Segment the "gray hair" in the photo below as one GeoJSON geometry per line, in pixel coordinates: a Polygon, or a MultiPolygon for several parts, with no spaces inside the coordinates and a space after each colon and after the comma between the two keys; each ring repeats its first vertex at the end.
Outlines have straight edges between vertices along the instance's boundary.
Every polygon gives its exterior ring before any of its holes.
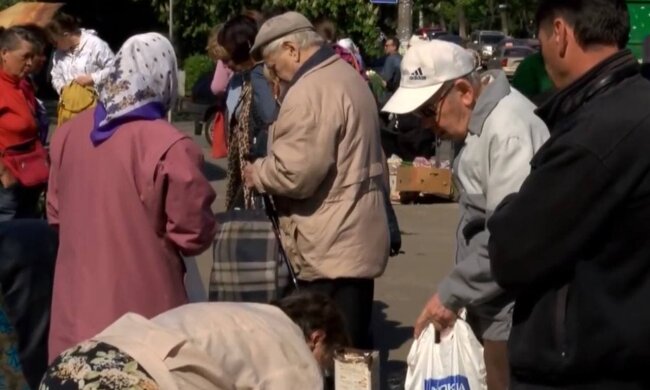
{"type": "Polygon", "coordinates": [[[464,76],[449,80],[444,82],[439,91],[445,91],[452,86],[455,82],[459,80],[463,80],[467,81],[471,85],[473,89],[480,89],[481,83],[482,85],[483,80],[481,76],[478,71],[472,71],[472,72],[464,76]]]}
{"type": "Polygon", "coordinates": [[[263,50],[263,56],[266,56],[280,48],[281,45],[286,42],[292,42],[298,44],[301,49],[305,49],[311,47],[320,45],[324,43],[324,39],[316,32],[312,30],[303,31],[297,32],[278,38],[267,45],[263,50]]]}
{"type": "Polygon", "coordinates": [[[471,73],[463,77],[463,78],[471,84],[473,88],[476,88],[481,86],[482,80],[481,76],[478,71],[472,71],[471,73]]]}

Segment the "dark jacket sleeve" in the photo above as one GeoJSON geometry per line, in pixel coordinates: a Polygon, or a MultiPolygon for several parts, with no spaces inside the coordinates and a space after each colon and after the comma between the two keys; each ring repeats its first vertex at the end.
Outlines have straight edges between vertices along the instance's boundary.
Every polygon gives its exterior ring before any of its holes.
{"type": "Polygon", "coordinates": [[[394,91],[398,87],[400,74],[400,65],[401,61],[399,57],[391,55],[386,60],[383,67],[380,75],[384,80],[387,84],[386,88],[390,91],[394,91]]]}
{"type": "Polygon", "coordinates": [[[533,164],[533,170],[522,186],[519,192],[506,197],[489,220],[488,226],[490,233],[489,254],[493,276],[504,289],[517,289],[552,276],[556,273],[570,269],[588,248],[589,242],[609,217],[624,192],[613,184],[614,175],[598,157],[580,146],[570,145],[555,146],[552,153],[547,152],[537,168],[533,164]]]}
{"type": "Polygon", "coordinates": [[[255,140],[253,147],[252,154],[257,157],[261,157],[266,156],[267,152],[268,132],[268,127],[276,120],[278,111],[278,106],[275,100],[270,86],[268,81],[265,77],[261,66],[257,66],[251,73],[251,81],[253,93],[253,99],[252,103],[253,107],[252,113],[253,117],[252,123],[255,140]]]}
{"type": "Polygon", "coordinates": [[[277,116],[278,107],[274,98],[269,82],[264,76],[262,69],[261,67],[254,69],[251,73],[251,80],[253,92],[253,104],[255,107],[256,112],[265,127],[267,127],[274,122],[277,116]]]}

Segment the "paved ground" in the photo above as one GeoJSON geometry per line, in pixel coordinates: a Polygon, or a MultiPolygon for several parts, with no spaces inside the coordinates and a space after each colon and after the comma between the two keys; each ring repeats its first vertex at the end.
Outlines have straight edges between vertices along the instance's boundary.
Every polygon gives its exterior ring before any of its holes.
{"type": "MultiPolygon", "coordinates": [[[[452,264],[454,242],[453,238],[456,224],[457,205],[449,203],[424,205],[395,205],[397,215],[401,226],[404,252],[397,257],[390,259],[386,272],[376,283],[373,326],[376,346],[382,353],[383,390],[403,388],[402,383],[406,367],[405,361],[410,347],[414,321],[428,298],[435,291],[436,285],[449,270],[452,264]]],[[[206,174],[216,188],[218,196],[214,206],[215,211],[223,210],[225,189],[226,161],[210,159],[207,146],[202,137],[195,137],[206,153],[206,174]]],[[[211,252],[198,257],[198,260],[204,283],[207,282],[211,258],[211,252]]],[[[189,133],[194,128],[191,123],[184,122],[177,125],[189,133]]]]}

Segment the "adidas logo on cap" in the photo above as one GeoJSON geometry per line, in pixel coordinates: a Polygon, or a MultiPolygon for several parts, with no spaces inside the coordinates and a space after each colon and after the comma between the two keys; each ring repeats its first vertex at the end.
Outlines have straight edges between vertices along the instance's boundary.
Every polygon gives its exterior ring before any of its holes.
{"type": "Polygon", "coordinates": [[[428,77],[424,76],[422,71],[420,67],[410,74],[409,79],[410,80],[412,81],[417,80],[426,80],[427,78],[428,77]]]}

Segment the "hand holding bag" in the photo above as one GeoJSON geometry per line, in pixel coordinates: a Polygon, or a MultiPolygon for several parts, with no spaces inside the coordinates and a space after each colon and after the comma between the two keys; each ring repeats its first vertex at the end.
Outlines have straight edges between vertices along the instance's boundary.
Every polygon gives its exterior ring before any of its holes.
{"type": "Polygon", "coordinates": [[[458,319],[449,333],[441,336],[440,340],[436,340],[436,331],[433,325],[429,325],[412,345],[407,360],[408,368],[405,386],[405,390],[487,390],[486,371],[483,355],[483,348],[474,335],[469,325],[463,319],[458,319]]]}

